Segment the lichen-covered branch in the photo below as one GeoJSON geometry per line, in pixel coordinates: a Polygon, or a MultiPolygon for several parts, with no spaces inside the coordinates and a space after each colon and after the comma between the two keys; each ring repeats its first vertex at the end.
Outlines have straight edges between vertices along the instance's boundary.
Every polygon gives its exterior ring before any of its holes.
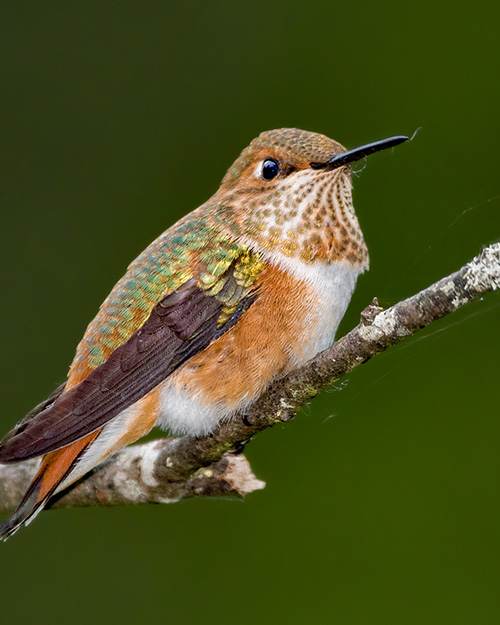
{"type": "MultiPolygon", "coordinates": [[[[55,500],[51,507],[62,507],[176,501],[184,497],[223,495],[244,497],[247,493],[264,487],[264,483],[256,479],[240,450],[257,433],[278,423],[292,419],[302,406],[322,390],[361,364],[412,334],[490,291],[500,289],[500,242],[488,247],[458,271],[444,278],[417,294],[383,311],[375,302],[362,312],[360,324],[301,368],[274,382],[245,415],[223,424],[209,437],[166,439],[131,447],[121,451],[55,500]]],[[[0,511],[11,511],[18,502],[36,470],[36,460],[15,465],[0,465],[0,511]]]]}
{"type": "MultiPolygon", "coordinates": [[[[145,503],[172,503],[184,498],[206,496],[227,496],[241,498],[250,492],[264,488],[265,484],[254,476],[247,460],[242,454],[227,454],[209,466],[202,466],[185,478],[174,480],[165,479],[164,451],[169,448],[172,439],[160,439],[149,443],[136,445],[122,450],[59,496],[52,499],[50,507],[57,508],[79,507],[97,505],[104,506],[145,503]]],[[[0,465],[0,510],[7,511],[14,509],[35,474],[39,461],[35,459],[12,465],[0,465]]]]}

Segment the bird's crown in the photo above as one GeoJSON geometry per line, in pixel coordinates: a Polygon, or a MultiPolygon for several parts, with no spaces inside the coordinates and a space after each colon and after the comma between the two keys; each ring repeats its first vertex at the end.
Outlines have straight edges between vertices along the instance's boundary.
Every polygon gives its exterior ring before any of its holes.
{"type": "Polygon", "coordinates": [[[344,146],[322,134],[293,128],[283,128],[263,132],[248,145],[227,172],[222,182],[222,187],[231,188],[241,179],[251,166],[266,158],[275,160],[280,166],[283,173],[308,168],[315,162],[325,162],[334,156],[345,151],[344,146]]]}

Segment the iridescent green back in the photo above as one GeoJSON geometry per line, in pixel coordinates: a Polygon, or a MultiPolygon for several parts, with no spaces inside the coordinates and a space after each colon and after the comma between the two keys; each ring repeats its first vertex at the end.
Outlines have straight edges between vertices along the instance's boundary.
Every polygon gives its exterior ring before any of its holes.
{"type": "MultiPolygon", "coordinates": [[[[236,258],[241,257],[239,264],[245,266],[246,251],[214,227],[213,213],[208,205],[204,205],[178,222],[152,243],[129,267],[126,274],[116,285],[101,306],[97,315],[91,323],[78,347],[70,372],[69,382],[72,386],[86,377],[89,372],[107,360],[113,351],[128,340],[143,324],[149,316],[154,306],[165,296],[196,275],[201,288],[214,295],[222,288],[224,274],[236,258]]],[[[256,278],[256,263],[252,262],[250,273],[256,278]]],[[[234,302],[228,302],[230,309],[234,302]]]]}

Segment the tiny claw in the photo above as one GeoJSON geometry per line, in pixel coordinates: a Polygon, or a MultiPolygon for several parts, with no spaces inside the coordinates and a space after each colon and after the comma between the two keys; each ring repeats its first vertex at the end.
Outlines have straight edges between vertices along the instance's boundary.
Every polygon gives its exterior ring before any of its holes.
{"type": "Polygon", "coordinates": [[[233,455],[237,455],[241,454],[244,450],[246,444],[250,442],[250,438],[242,441],[238,441],[234,446],[230,453],[233,455]]]}
{"type": "Polygon", "coordinates": [[[250,427],[253,425],[249,419],[247,414],[246,416],[245,413],[242,417],[242,420],[245,426],[250,427]]]}
{"type": "Polygon", "coordinates": [[[364,325],[371,325],[376,317],[383,309],[383,308],[379,306],[378,299],[374,297],[371,304],[368,306],[361,312],[360,317],[361,323],[364,325]]]}

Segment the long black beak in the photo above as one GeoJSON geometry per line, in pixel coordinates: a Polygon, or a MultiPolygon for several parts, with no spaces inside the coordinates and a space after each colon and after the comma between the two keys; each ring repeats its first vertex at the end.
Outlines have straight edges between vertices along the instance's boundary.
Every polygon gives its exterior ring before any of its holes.
{"type": "Polygon", "coordinates": [[[312,169],[321,169],[326,168],[331,170],[356,161],[375,152],[394,147],[408,140],[407,136],[399,135],[371,143],[359,147],[334,156],[325,162],[311,162],[310,165],[312,169]]]}

